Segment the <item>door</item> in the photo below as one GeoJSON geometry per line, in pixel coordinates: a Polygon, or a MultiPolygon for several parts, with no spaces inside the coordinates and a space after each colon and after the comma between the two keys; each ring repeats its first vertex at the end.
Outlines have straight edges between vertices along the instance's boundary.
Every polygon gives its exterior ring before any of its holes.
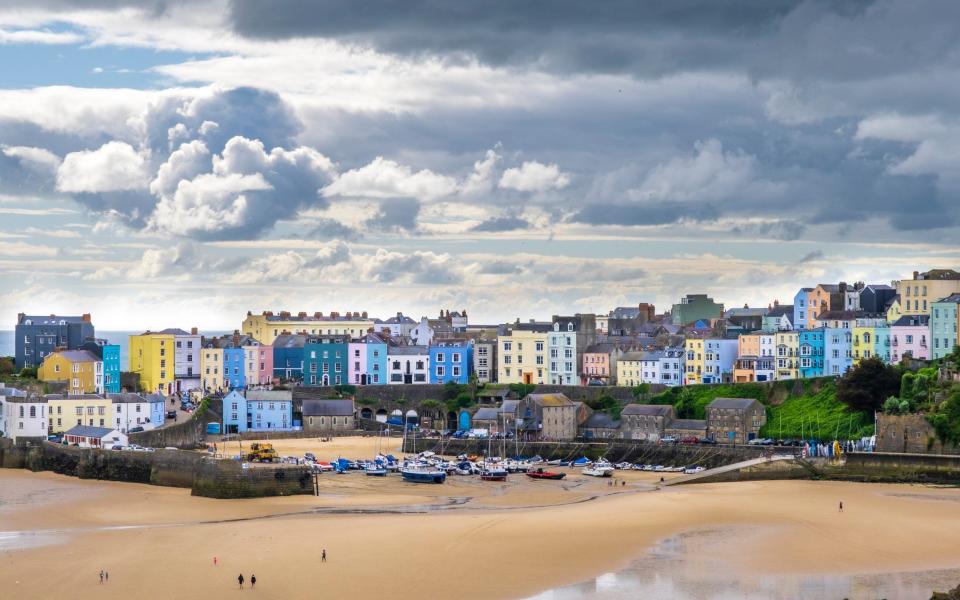
{"type": "Polygon", "coordinates": [[[523,376],[523,383],[526,384],[532,384],[532,373],[524,373],[523,376]]]}

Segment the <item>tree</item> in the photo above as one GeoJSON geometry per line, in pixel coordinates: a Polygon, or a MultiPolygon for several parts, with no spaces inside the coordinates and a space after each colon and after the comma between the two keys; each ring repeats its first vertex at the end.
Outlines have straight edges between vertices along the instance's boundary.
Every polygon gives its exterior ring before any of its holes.
{"type": "Polygon", "coordinates": [[[685,387],[679,394],[674,405],[677,418],[686,419],[691,419],[696,417],[696,408],[695,397],[691,389],[685,387]]]}
{"type": "Polygon", "coordinates": [[[36,379],[37,377],[38,369],[35,367],[23,367],[20,372],[20,377],[26,379],[36,379]]]}
{"type": "Polygon", "coordinates": [[[863,360],[841,378],[837,386],[837,399],[852,410],[869,412],[879,410],[886,399],[899,393],[901,385],[900,373],[898,369],[886,364],[876,357],[863,360]]]}
{"type": "Polygon", "coordinates": [[[455,399],[461,392],[461,386],[453,380],[446,382],[443,386],[443,396],[444,400],[448,400],[455,399]]]}
{"type": "Polygon", "coordinates": [[[512,383],[508,386],[511,391],[517,395],[518,399],[522,399],[534,391],[537,385],[533,384],[512,383]]]}
{"type": "Polygon", "coordinates": [[[632,393],[635,398],[639,398],[644,397],[649,394],[650,390],[650,384],[646,383],[643,383],[632,388],[632,393]]]}
{"type": "Polygon", "coordinates": [[[15,371],[15,363],[13,357],[0,357],[0,375],[12,375],[15,371]]]}
{"type": "Polygon", "coordinates": [[[894,396],[890,396],[883,404],[883,412],[886,414],[895,415],[900,413],[901,400],[894,396]]]}

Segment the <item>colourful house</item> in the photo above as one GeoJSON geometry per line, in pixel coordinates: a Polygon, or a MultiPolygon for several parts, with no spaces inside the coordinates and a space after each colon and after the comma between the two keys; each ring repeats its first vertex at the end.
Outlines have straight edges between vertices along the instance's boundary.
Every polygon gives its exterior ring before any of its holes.
{"type": "Polygon", "coordinates": [[[800,374],[799,352],[800,350],[800,336],[798,331],[779,331],[774,334],[775,338],[776,354],[776,367],[775,380],[789,380],[799,378],[800,374]]]}
{"type": "Polygon", "coordinates": [[[930,346],[928,339],[930,332],[930,317],[926,315],[907,315],[900,318],[890,326],[891,334],[891,363],[898,363],[908,355],[915,359],[928,360],[930,356],[930,346]]]}
{"type": "Polygon", "coordinates": [[[853,348],[852,344],[853,334],[852,329],[848,327],[825,327],[824,332],[824,376],[841,376],[853,366],[853,348]]]}
{"type": "Polygon", "coordinates": [[[430,360],[430,384],[444,384],[450,382],[465,384],[469,382],[473,363],[473,340],[453,339],[446,339],[442,340],[436,340],[429,346],[430,360]]]}
{"type": "Polygon", "coordinates": [[[103,392],[103,362],[94,354],[87,350],[65,350],[57,349],[44,357],[43,361],[38,370],[38,380],[46,382],[66,382],[67,392],[71,394],[94,394],[103,392]]]}
{"type": "Polygon", "coordinates": [[[103,427],[112,427],[112,403],[110,399],[100,395],[92,394],[52,394],[45,396],[49,413],[49,433],[61,433],[75,426],[80,425],[103,427]]]}
{"type": "Polygon", "coordinates": [[[805,287],[800,289],[794,297],[793,310],[794,310],[793,319],[793,324],[795,329],[806,329],[808,326],[808,313],[807,298],[809,293],[813,291],[813,288],[805,287]]]}
{"type": "Polygon", "coordinates": [[[290,431],[294,429],[293,420],[293,405],[292,392],[280,390],[275,391],[251,390],[245,394],[238,390],[233,390],[223,398],[224,412],[223,416],[226,433],[241,433],[249,431],[290,431]]]}
{"type": "Polygon", "coordinates": [[[702,379],[705,367],[704,354],[704,338],[687,338],[684,343],[685,359],[685,370],[683,380],[683,385],[694,385],[702,383],[702,379]]]}
{"type": "Polygon", "coordinates": [[[272,384],[273,378],[273,367],[274,355],[272,346],[262,344],[251,337],[245,335],[241,342],[241,346],[244,356],[244,377],[246,386],[264,386],[272,384]]]}
{"type": "Polygon", "coordinates": [[[104,393],[119,393],[121,390],[121,384],[120,345],[109,344],[102,346],[102,350],[104,393]]]}
{"type": "Polygon", "coordinates": [[[878,358],[884,362],[890,363],[890,327],[884,323],[879,323],[871,319],[858,319],[853,329],[853,365],[857,364],[862,360],[870,358],[878,358]]]}
{"type": "Polygon", "coordinates": [[[131,335],[129,339],[129,371],[140,375],[140,386],[142,391],[169,394],[173,392],[175,385],[174,362],[174,336],[169,334],[162,334],[148,331],[139,335],[131,335]]]}
{"type": "Polygon", "coordinates": [[[702,384],[711,384],[729,382],[733,379],[732,375],[738,352],[738,340],[722,338],[706,338],[704,348],[704,370],[701,380],[702,384]]]}
{"type": "Polygon", "coordinates": [[[739,335],[738,342],[738,357],[734,367],[733,376],[733,381],[737,383],[759,381],[769,381],[774,379],[775,372],[774,361],[774,343],[775,339],[773,334],[757,333],[739,335]]]}
{"type": "Polygon", "coordinates": [[[504,384],[514,383],[537,384],[545,384],[548,380],[547,355],[548,337],[553,328],[552,323],[538,322],[522,323],[518,321],[498,337],[498,382],[504,384]]]}
{"type": "Polygon", "coordinates": [[[960,293],[956,293],[940,299],[931,305],[930,336],[933,343],[931,358],[938,359],[951,353],[957,346],[960,339],[960,319],[958,319],[958,310],[960,310],[960,293]]]}
{"type": "Polygon", "coordinates": [[[273,360],[274,378],[280,381],[303,381],[304,369],[304,349],[308,336],[304,334],[282,334],[275,339],[272,345],[273,353],[273,360]]]}
{"type": "Polygon", "coordinates": [[[825,340],[826,333],[824,327],[815,329],[806,329],[799,332],[799,377],[804,378],[820,377],[824,375],[825,340]]]}
{"type": "Polygon", "coordinates": [[[216,340],[204,340],[200,354],[201,384],[201,389],[208,393],[221,393],[227,389],[224,379],[223,349],[219,347],[216,340]]]}
{"type": "Polygon", "coordinates": [[[351,341],[348,346],[349,359],[348,364],[348,379],[350,383],[357,385],[382,385],[387,383],[388,375],[387,344],[381,335],[374,333],[370,333],[351,341]]]}
{"type": "Polygon", "coordinates": [[[329,336],[309,336],[304,345],[304,384],[309,385],[341,385],[345,383],[348,375],[347,360],[349,336],[341,335],[331,335],[329,336]]]}
{"type": "Polygon", "coordinates": [[[250,336],[266,345],[272,345],[277,337],[286,333],[304,333],[315,337],[320,336],[340,335],[349,338],[362,336],[375,326],[375,321],[367,316],[367,312],[332,312],[327,315],[317,311],[311,314],[304,312],[296,314],[285,311],[276,313],[265,311],[258,315],[248,312],[241,326],[242,334],[250,336]]]}
{"type": "MultiPolygon", "coordinates": [[[[925,272],[914,272],[912,279],[905,279],[896,282],[896,288],[903,315],[932,314],[933,304],[960,292],[960,273],[951,269],[935,269],[925,272]]],[[[936,354],[936,345],[934,349],[936,354]]]]}
{"type": "Polygon", "coordinates": [[[222,349],[222,355],[224,375],[224,387],[231,390],[242,389],[246,388],[246,377],[245,356],[244,347],[238,344],[235,345],[231,343],[222,349]]]}

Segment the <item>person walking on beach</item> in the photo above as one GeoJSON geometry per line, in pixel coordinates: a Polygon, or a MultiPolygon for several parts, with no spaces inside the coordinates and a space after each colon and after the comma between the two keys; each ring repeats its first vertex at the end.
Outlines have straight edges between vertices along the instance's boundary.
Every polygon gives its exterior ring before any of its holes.
{"type": "Polygon", "coordinates": [[[322,562],[325,563],[326,561],[326,552],[325,547],[322,551],[322,562]]]}
{"type": "Polygon", "coordinates": [[[102,585],[104,582],[104,572],[105,571],[101,570],[99,576],[100,574],[100,584],[102,585]]]}
{"type": "Polygon", "coordinates": [[[839,512],[843,513],[843,503],[841,500],[839,503],[839,512]]]}
{"type": "Polygon", "coordinates": [[[104,576],[106,584],[107,583],[109,582],[109,575],[108,571],[104,571],[104,576]]]}
{"type": "Polygon", "coordinates": [[[254,589],[256,582],[256,576],[253,574],[252,573],[250,580],[250,585],[251,589],[254,589]]]}
{"type": "Polygon", "coordinates": [[[218,562],[217,558],[215,555],[213,558],[213,565],[216,566],[217,566],[218,562]]]}
{"type": "Polygon", "coordinates": [[[237,579],[239,584],[239,588],[242,590],[243,589],[244,579],[243,575],[241,574],[239,574],[237,579]]]}

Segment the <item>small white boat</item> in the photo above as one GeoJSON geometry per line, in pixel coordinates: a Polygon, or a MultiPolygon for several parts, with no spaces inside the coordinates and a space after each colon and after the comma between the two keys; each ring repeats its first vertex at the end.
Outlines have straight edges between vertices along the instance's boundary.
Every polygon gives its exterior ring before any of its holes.
{"type": "Polygon", "coordinates": [[[585,475],[596,477],[612,477],[614,470],[613,466],[603,465],[596,465],[596,464],[585,468],[581,471],[585,475]]]}

